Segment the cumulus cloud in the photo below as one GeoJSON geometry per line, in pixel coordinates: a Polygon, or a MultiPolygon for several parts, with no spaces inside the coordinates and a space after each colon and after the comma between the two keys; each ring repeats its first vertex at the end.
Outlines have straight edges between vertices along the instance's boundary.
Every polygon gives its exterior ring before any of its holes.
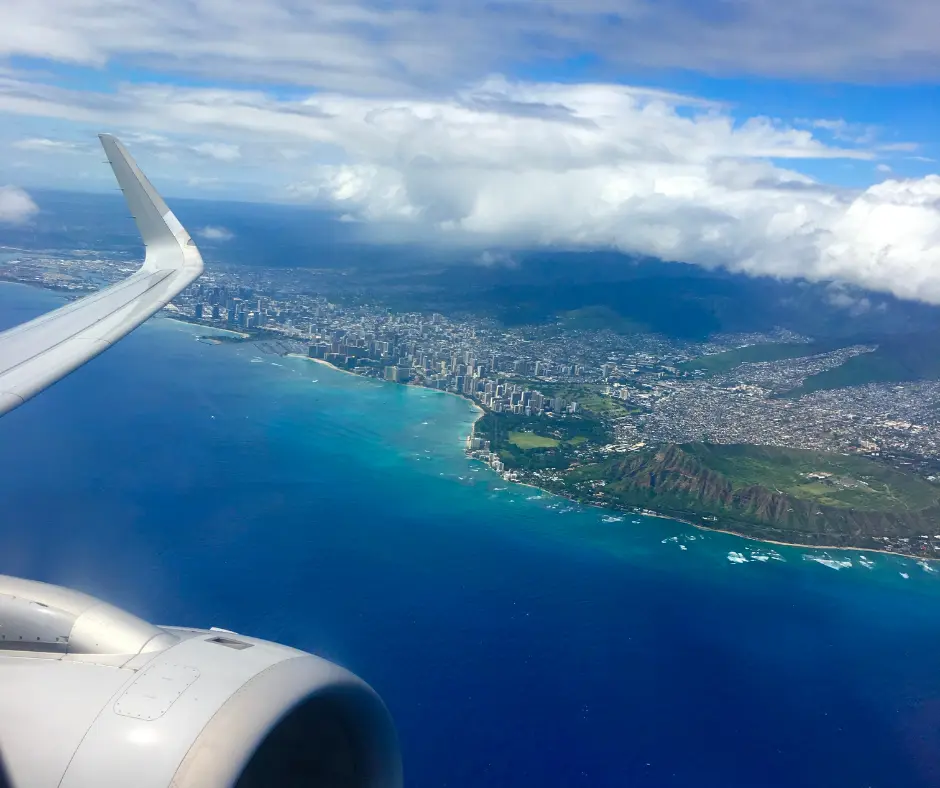
{"type": "MultiPolygon", "coordinates": [[[[851,139],[824,141],[812,131],[765,117],[737,118],[729,108],[693,97],[612,84],[544,84],[494,77],[446,97],[364,97],[325,91],[287,99],[257,90],[187,88],[165,85],[126,85],[111,94],[74,93],[58,87],[0,77],[0,111],[86,121],[139,131],[127,138],[134,150],[191,152],[207,138],[222,136],[240,150],[269,151],[268,161],[240,159],[238,166],[263,163],[253,170],[284,196],[329,208],[360,222],[395,223],[417,235],[496,248],[538,245],[604,248],[762,275],[839,281],[940,304],[940,175],[908,180],[890,178],[865,190],[849,190],[820,183],[797,170],[805,159],[875,159],[876,153],[838,123],[824,130],[831,139],[834,130],[851,139]],[[287,160],[276,153],[280,150],[308,150],[310,158],[287,160]]],[[[180,159],[181,182],[199,175],[180,159]]]]}
{"type": "Polygon", "coordinates": [[[503,251],[496,251],[486,250],[479,255],[475,262],[481,266],[489,268],[518,268],[518,262],[510,253],[503,251]]]}
{"type": "MultiPolygon", "coordinates": [[[[447,182],[437,181],[450,213],[434,217],[443,232],[463,232],[482,239],[529,244],[618,248],[624,252],[726,268],[754,275],[845,281],[904,297],[940,303],[940,176],[916,180],[889,180],[856,194],[823,187],[798,174],[755,161],[748,166],[719,159],[704,162],[634,162],[559,171],[538,169],[460,173],[447,182]]],[[[425,216],[434,199],[424,192],[415,196],[406,173],[388,168],[345,166],[329,171],[317,192],[350,211],[354,206],[371,218],[415,220],[425,216]]]]}
{"type": "Polygon", "coordinates": [[[681,99],[649,98],[619,87],[598,85],[565,86],[488,84],[484,92],[502,91],[507,101],[564,107],[567,112],[549,117],[514,112],[510,117],[463,101],[360,107],[364,121],[355,124],[356,104],[341,112],[331,98],[316,100],[346,120],[346,145],[359,161],[321,168],[298,189],[313,199],[369,219],[433,224],[446,235],[514,243],[616,248],[625,252],[708,265],[758,275],[844,281],[905,297],[940,303],[940,177],[886,181],[861,192],[831,188],[793,170],[772,164],[769,159],[868,156],[863,150],[828,148],[810,134],[757,118],[738,124],[714,109],[698,115],[679,110],[681,99]]]}
{"type": "Polygon", "coordinates": [[[19,224],[25,223],[39,211],[38,207],[26,191],[18,187],[12,186],[0,186],[0,223],[19,224]]]}
{"type": "Polygon", "coordinates": [[[46,138],[28,138],[16,141],[12,144],[14,148],[25,151],[45,153],[75,153],[83,148],[79,144],[63,140],[57,140],[46,138]]]}
{"type": "Polygon", "coordinates": [[[869,124],[858,124],[850,123],[842,119],[817,119],[809,122],[814,128],[821,129],[830,133],[834,139],[865,145],[871,144],[877,137],[878,131],[877,127],[869,124]]]}
{"type": "Polygon", "coordinates": [[[218,226],[206,226],[197,231],[197,234],[204,239],[215,241],[227,241],[233,239],[234,235],[231,231],[224,227],[218,226]]]}
{"type": "MultiPolygon", "coordinates": [[[[854,316],[862,315],[872,310],[873,306],[871,299],[856,289],[841,283],[833,283],[827,289],[826,299],[829,304],[839,309],[844,309],[854,316]]],[[[877,308],[881,309],[885,308],[885,303],[880,303],[877,308]]]]}
{"type": "Polygon", "coordinates": [[[223,162],[232,162],[241,158],[241,152],[238,145],[214,142],[205,142],[193,146],[193,150],[199,154],[223,162]]]}

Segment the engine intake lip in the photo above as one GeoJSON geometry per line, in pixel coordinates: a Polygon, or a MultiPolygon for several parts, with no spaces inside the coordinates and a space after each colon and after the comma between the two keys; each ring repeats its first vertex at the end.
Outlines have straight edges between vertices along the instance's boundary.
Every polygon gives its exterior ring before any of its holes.
{"type": "Polygon", "coordinates": [[[390,715],[378,695],[367,684],[339,666],[307,654],[278,662],[248,681],[222,705],[190,747],[171,783],[175,788],[205,788],[209,786],[251,788],[262,785],[294,786],[323,785],[333,788],[402,788],[402,771],[397,738],[390,715]]]}

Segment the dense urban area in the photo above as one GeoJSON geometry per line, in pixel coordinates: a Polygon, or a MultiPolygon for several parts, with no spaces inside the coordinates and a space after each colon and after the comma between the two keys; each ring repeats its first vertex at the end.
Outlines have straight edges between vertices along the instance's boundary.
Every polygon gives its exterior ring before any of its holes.
{"type": "MultiPolygon", "coordinates": [[[[845,507],[837,492],[874,484],[873,477],[828,470],[814,452],[857,457],[912,476],[931,489],[939,473],[940,381],[870,382],[846,388],[797,391],[809,379],[877,349],[874,345],[820,348],[811,338],[789,333],[715,336],[706,342],[679,341],[656,334],[619,334],[609,330],[562,328],[554,323],[507,328],[486,317],[415,312],[395,313],[379,302],[344,291],[341,276],[310,269],[210,268],[168,308],[172,317],[231,331],[234,341],[255,341],[270,352],[303,354],[362,375],[453,392],[473,400],[484,412],[468,442],[468,452],[511,480],[525,481],[580,499],[616,505],[619,499],[600,488],[618,481],[607,472],[616,465],[622,488],[630,455],[660,462],[649,453],[659,447],[690,445],[749,445],[806,451],[798,485],[775,492],[803,498],[812,485],[821,504],[845,507]],[[606,477],[586,478],[584,468],[605,468],[606,477]]],[[[127,275],[138,265],[130,259],[77,254],[64,258],[0,249],[0,277],[82,295],[127,275]]],[[[862,528],[852,539],[802,538],[778,523],[781,540],[877,546],[902,552],[933,552],[921,525],[862,528]]],[[[641,509],[644,501],[655,505],[654,483],[645,482],[643,499],[634,495],[638,468],[630,466],[631,494],[621,493],[619,503],[641,509]]],[[[722,507],[699,511],[701,522],[718,522],[736,494],[729,486],[722,507]]],[[[687,488],[683,505],[662,507],[697,520],[689,495],[703,495],[687,488]]],[[[932,494],[917,498],[922,509],[930,509],[932,494]]],[[[695,462],[718,462],[710,455],[695,462]]]]}

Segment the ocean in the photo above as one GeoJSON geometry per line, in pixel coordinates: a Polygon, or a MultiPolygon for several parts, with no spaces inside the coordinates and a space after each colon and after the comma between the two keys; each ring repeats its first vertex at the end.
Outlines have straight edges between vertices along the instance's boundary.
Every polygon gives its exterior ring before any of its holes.
{"type": "MultiPolygon", "coordinates": [[[[206,343],[197,327],[155,318],[110,351],[0,421],[0,572],[70,585],[128,608],[155,623],[222,627],[307,649],[347,666],[370,682],[385,699],[399,727],[407,785],[415,788],[697,786],[899,787],[940,785],[940,573],[898,556],[768,546],[655,518],[612,516],[510,484],[462,454],[475,413],[468,403],[454,396],[353,377],[301,359],[268,356],[253,345],[206,343]]],[[[21,286],[1,285],[0,320],[4,328],[62,303],[57,295],[21,286]]]]}

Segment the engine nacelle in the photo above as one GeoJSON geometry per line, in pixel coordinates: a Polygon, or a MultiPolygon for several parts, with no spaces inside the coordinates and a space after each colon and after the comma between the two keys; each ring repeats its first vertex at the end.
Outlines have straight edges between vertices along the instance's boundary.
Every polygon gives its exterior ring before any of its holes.
{"type": "Polygon", "coordinates": [[[320,788],[400,788],[403,782],[395,728],[383,703],[369,686],[344,669],[305,652],[226,631],[154,626],[120,609],[77,591],[0,575],[0,760],[11,788],[237,788],[313,786],[320,788]]]}

